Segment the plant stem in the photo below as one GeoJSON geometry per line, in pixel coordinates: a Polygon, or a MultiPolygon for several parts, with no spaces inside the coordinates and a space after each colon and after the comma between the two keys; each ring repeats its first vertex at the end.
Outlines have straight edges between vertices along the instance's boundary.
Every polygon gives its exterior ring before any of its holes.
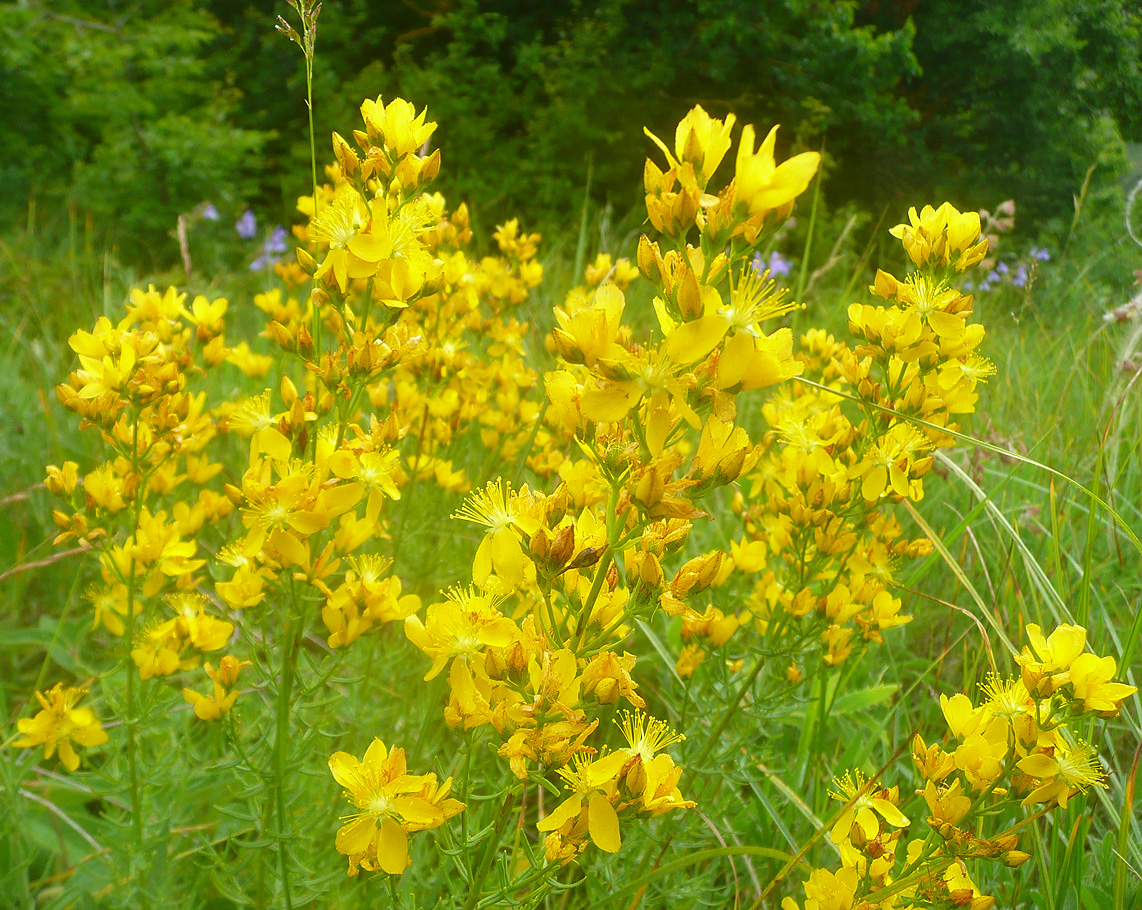
{"type": "Polygon", "coordinates": [[[274,798],[276,806],[279,848],[280,873],[286,909],[292,910],[292,902],[289,877],[288,844],[289,834],[287,826],[285,784],[293,676],[295,634],[291,618],[287,620],[283,642],[282,666],[277,693],[277,725],[274,750],[274,798]]]}
{"type": "MultiPolygon", "coordinates": [[[[133,877],[136,858],[143,853],[144,823],[141,788],[138,767],[139,762],[138,721],[136,706],[135,678],[136,670],[131,653],[135,629],[135,610],[137,575],[137,562],[132,558],[126,586],[126,616],[124,626],[123,663],[126,680],[126,701],[124,722],[127,734],[127,756],[132,822],[131,850],[127,860],[133,877]]],[[[140,413],[135,411],[132,433],[131,469],[137,483],[132,509],[131,540],[138,534],[146,480],[140,470],[138,443],[140,413]]],[[[140,894],[144,908],[150,904],[144,889],[140,894]]]]}
{"type": "Polygon", "coordinates": [[[514,793],[509,793],[506,798],[489,839],[476,875],[472,882],[463,910],[473,910],[479,901],[482,894],[483,886],[489,873],[502,836],[504,826],[511,814],[511,810],[514,799],[514,793]]]}

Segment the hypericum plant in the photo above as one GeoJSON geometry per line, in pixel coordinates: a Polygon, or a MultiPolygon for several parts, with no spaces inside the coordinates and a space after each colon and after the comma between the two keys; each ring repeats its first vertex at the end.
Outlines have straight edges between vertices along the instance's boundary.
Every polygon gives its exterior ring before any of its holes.
{"type": "MultiPolygon", "coordinates": [[[[818,682],[907,618],[894,584],[899,561],[930,552],[928,540],[906,540],[894,507],[921,500],[936,450],[949,446],[993,367],[976,352],[985,334],[954,282],[987,253],[977,215],[928,206],[892,230],[916,269],[902,279],[879,271],[870,292],[882,302],[849,307],[854,346],[816,329],[796,339],[776,321],[798,307],[754,261],[818,170],[815,152],[775,162],[775,127],[757,149],[753,127],[742,129],[730,180],[716,181],[735,123],[694,108],[645,172],[647,215],[658,238],[640,237],[636,264],[602,253],[557,307],[545,346],[519,309],[542,279],[537,236],[510,220],[495,232],[499,256],[473,255],[468,212],[427,191],[442,163],[426,113],[402,99],[366,101],[351,143],[335,133],[327,182],[299,201],[297,263],[275,267],[283,285],[255,296],[265,340],[226,340],[227,301],[135,291],[124,318],[72,336],[81,367],[58,389],[60,400],[100,433],[108,457],[81,475],[77,462],[47,469],[60,536],[96,551],[103,582],[90,589],[98,638],[120,639],[99,690],[123,729],[107,733],[73,689],[51,688],[14,744],[57,752],[73,772],[81,759],[72,744],[110,749],[85,755],[129,818],[128,833],[94,855],[116,860],[98,895],[144,906],[190,881],[235,904],[274,907],[371,897],[360,879],[383,875],[395,904],[407,869],[412,903],[533,906],[577,884],[573,867],[647,873],[704,807],[742,800],[731,777],[710,767],[731,751],[758,762],[734,730],[747,712],[759,723],[795,709],[805,675],[818,682]],[[476,536],[461,573],[427,549],[454,549],[442,521],[449,512],[476,536]],[[634,319],[626,291],[641,276],[654,290],[648,319],[634,319]],[[387,691],[412,662],[424,689],[387,691]]],[[[931,830],[896,854],[908,821],[899,791],[856,775],[835,786],[846,806],[830,831],[844,868],[813,871],[806,888],[808,909],[978,899],[961,857],[1019,857],[1009,831],[978,828],[1021,804],[1056,804],[1102,778],[1065,722],[1084,712],[1114,714],[1133,688],[1110,682],[1115,665],[1083,653],[1081,630],[1065,626],[1046,640],[1032,627],[1022,681],[990,681],[981,708],[959,695],[943,703],[956,747],[915,745],[931,830]]]]}
{"type": "MultiPolygon", "coordinates": [[[[1076,728],[1096,717],[1113,718],[1137,688],[1110,681],[1117,670],[1113,657],[1099,657],[1085,650],[1086,629],[1063,623],[1047,638],[1036,624],[1027,625],[1029,644],[1017,658],[1022,673],[1013,679],[993,675],[980,687],[983,697],[978,706],[965,694],[939,697],[952,742],[948,746],[929,744],[917,733],[911,751],[923,788],[910,796],[893,787],[845,774],[833,795],[846,805],[828,835],[840,849],[841,870],[814,869],[805,883],[805,910],[839,907],[904,910],[921,907],[990,910],[996,898],[982,894],[969,873],[968,863],[993,862],[1017,868],[1031,857],[1019,848],[1021,831],[1035,819],[1056,807],[1065,809],[1070,796],[1107,784],[1095,749],[1082,740],[1076,728]],[[914,816],[925,819],[917,831],[899,806],[918,803],[914,816]]],[[[783,910],[800,910],[797,902],[787,896],[782,903],[783,910]]]]}

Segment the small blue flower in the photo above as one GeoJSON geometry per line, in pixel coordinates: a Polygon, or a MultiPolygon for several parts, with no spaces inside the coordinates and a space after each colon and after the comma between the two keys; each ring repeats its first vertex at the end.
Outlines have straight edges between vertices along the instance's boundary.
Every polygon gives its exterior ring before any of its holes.
{"type": "Polygon", "coordinates": [[[1039,261],[1049,261],[1051,257],[1050,252],[1044,248],[1032,247],[1030,251],[1031,257],[1039,261]]]}
{"type": "Polygon", "coordinates": [[[1017,287],[1021,288],[1025,287],[1028,275],[1027,266],[1020,264],[1017,268],[1012,279],[1012,283],[1017,287]]]}
{"type": "Polygon", "coordinates": [[[263,242],[263,252],[269,254],[281,254],[287,252],[288,248],[288,240],[289,234],[282,226],[278,225],[274,229],[268,238],[263,242]]]}
{"type": "Polygon", "coordinates": [[[238,220],[235,225],[235,230],[242,239],[249,240],[255,236],[257,229],[257,220],[252,210],[248,209],[238,220]]]}
{"type": "Polygon", "coordinates": [[[1003,262],[999,262],[996,267],[994,274],[1004,275],[1008,273],[1009,269],[1008,265],[1003,262]]]}
{"type": "Polygon", "coordinates": [[[788,275],[792,272],[793,262],[785,257],[778,251],[773,251],[770,255],[767,266],[772,277],[782,277],[788,275]]]}
{"type": "Polygon", "coordinates": [[[751,266],[755,272],[759,273],[768,270],[772,278],[783,277],[790,274],[793,266],[792,262],[777,251],[772,251],[767,261],[763,258],[760,252],[755,253],[751,261],[751,266]]]}
{"type": "Polygon", "coordinates": [[[216,221],[220,220],[221,216],[218,210],[213,203],[207,203],[201,213],[202,218],[208,221],[216,221]]]}

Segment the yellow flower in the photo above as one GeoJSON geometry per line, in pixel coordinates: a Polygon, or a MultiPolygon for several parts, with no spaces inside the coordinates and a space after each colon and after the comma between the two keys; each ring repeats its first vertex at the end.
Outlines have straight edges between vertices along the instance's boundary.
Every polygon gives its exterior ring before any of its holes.
{"type": "Polygon", "coordinates": [[[914,206],[908,210],[909,222],[890,228],[890,234],[901,240],[907,254],[918,267],[923,267],[931,261],[936,267],[952,265],[958,273],[980,262],[987,253],[988,238],[976,242],[981,232],[980,216],[977,212],[960,212],[945,201],[937,210],[926,204],[918,214],[914,206]]]}
{"type": "Polygon", "coordinates": [[[371,138],[382,139],[386,150],[395,158],[407,156],[424,146],[438,125],[426,119],[427,108],[416,114],[414,105],[402,98],[394,98],[386,107],[379,96],[375,101],[367,98],[362,104],[361,111],[371,138]]]}
{"type": "Polygon", "coordinates": [[[589,836],[596,846],[609,853],[616,853],[622,847],[618,818],[610,797],[615,795],[618,775],[628,760],[626,752],[616,752],[592,761],[579,754],[574,757],[572,768],[559,768],[559,774],[574,793],[536,825],[539,832],[554,832],[576,821],[585,812],[589,836]]]}
{"type": "Polygon", "coordinates": [[[484,490],[470,494],[463,505],[452,517],[482,525],[489,530],[478,547],[473,566],[473,581],[482,588],[493,573],[509,586],[515,587],[523,583],[526,559],[516,529],[530,537],[540,526],[539,522],[526,511],[531,501],[526,487],[514,494],[510,484],[497,480],[488,483],[484,490]]]}
{"type": "MultiPolygon", "coordinates": [[[[810,873],[810,877],[803,885],[806,895],[804,910],[850,910],[854,905],[855,894],[860,883],[860,876],[856,868],[842,868],[835,873],[822,869],[815,869],[810,873]]],[[[782,910],[798,910],[798,905],[791,897],[785,897],[781,903],[782,910]]]]}
{"type": "Polygon", "coordinates": [[[515,624],[501,614],[492,598],[481,595],[472,590],[466,591],[457,589],[448,593],[448,600],[429,605],[425,623],[414,614],[404,619],[405,633],[411,642],[434,661],[424,679],[429,680],[437,676],[452,657],[470,655],[488,646],[504,647],[509,644],[516,630],[515,624]]]}
{"type": "Polygon", "coordinates": [[[774,149],[778,125],[772,128],[758,149],[754,151],[755,134],[752,124],[743,128],[737,156],[734,189],[734,204],[745,204],[751,217],[790,205],[807,188],[819,166],[820,156],[817,152],[807,152],[797,155],[778,166],[775,162],[774,149]]]}
{"type": "Polygon", "coordinates": [[[1090,653],[1082,653],[1070,664],[1070,678],[1076,700],[1082,700],[1085,711],[1093,711],[1105,716],[1115,716],[1121,708],[1122,701],[1137,692],[1136,687],[1110,681],[1116,673],[1116,662],[1112,655],[1100,658],[1090,653]]]}
{"type": "Polygon", "coordinates": [[[1016,767],[1030,776],[1039,779],[1039,785],[1022,802],[1023,807],[1042,802],[1057,801],[1060,808],[1066,808],[1068,798],[1076,790],[1084,793],[1089,786],[1108,787],[1095,749],[1080,741],[1073,749],[1059,740],[1056,746],[1046,751],[1032,753],[1018,762],[1016,767]]]}
{"type": "Polygon", "coordinates": [[[670,166],[677,169],[681,163],[689,163],[693,166],[697,182],[703,189],[730,147],[730,133],[736,119],[732,113],[728,114],[724,121],[709,116],[701,106],[694,106],[676,127],[674,155],[659,138],[644,127],[644,132],[664,153],[670,166]]]}
{"type": "Polygon", "coordinates": [[[858,770],[854,774],[846,773],[842,778],[835,780],[836,790],[828,792],[832,798],[848,804],[830,831],[830,838],[838,845],[848,838],[854,822],[859,826],[866,839],[871,840],[880,833],[880,823],[877,816],[897,828],[904,828],[910,823],[908,819],[891,800],[885,797],[890,792],[885,790],[875,791],[866,783],[863,773],[858,770]]]}
{"type": "Polygon", "coordinates": [[[1069,670],[1072,663],[1085,650],[1086,632],[1084,627],[1067,624],[1062,624],[1053,631],[1049,637],[1045,638],[1038,624],[1027,624],[1026,633],[1034,654],[1025,646],[1016,660],[1021,665],[1023,680],[1029,692],[1040,697],[1048,696],[1069,681],[1069,670]]]}
{"type": "Polygon", "coordinates": [[[238,695],[237,689],[227,693],[226,689],[233,689],[242,667],[251,665],[249,661],[239,662],[235,657],[228,655],[223,657],[217,670],[208,662],[204,666],[207,676],[213,681],[213,691],[211,696],[204,696],[197,692],[188,688],[183,689],[183,697],[192,706],[197,717],[205,721],[218,720],[230,711],[238,695]]]}
{"type": "Polygon", "coordinates": [[[616,285],[603,285],[588,298],[575,293],[569,294],[563,307],[552,308],[558,324],[551,331],[557,352],[567,361],[593,367],[600,358],[621,359],[625,352],[616,342],[625,305],[624,295],[616,285]]]}
{"type": "Polygon", "coordinates": [[[929,779],[923,794],[930,813],[930,818],[934,820],[938,828],[945,825],[956,825],[967,813],[971,807],[972,800],[962,792],[960,779],[955,779],[949,788],[939,789],[935,780],[929,779]]]}
{"type": "Polygon", "coordinates": [[[401,874],[410,863],[407,842],[408,833],[437,827],[464,809],[463,803],[447,797],[451,787],[451,778],[438,785],[435,773],[415,777],[407,772],[404,750],[395,746],[390,752],[379,738],[375,738],[361,760],[345,752],[334,753],[327,762],[334,778],[343,788],[355,811],[341,819],[348,823],[341,827],[336,836],[336,850],[350,858],[349,875],[356,874],[358,866],[370,870],[378,868],[389,874],[401,874]]]}
{"type": "Polygon", "coordinates": [[[34,693],[42,709],[33,718],[17,720],[17,728],[23,736],[12,745],[22,748],[44,745],[46,759],[50,759],[58,747],[60,759],[69,770],[74,771],[78,768],[79,758],[71,743],[89,748],[108,742],[108,736],[90,709],[75,705],[88,691],[83,688],[66,688],[59,682],[45,694],[34,693]]]}

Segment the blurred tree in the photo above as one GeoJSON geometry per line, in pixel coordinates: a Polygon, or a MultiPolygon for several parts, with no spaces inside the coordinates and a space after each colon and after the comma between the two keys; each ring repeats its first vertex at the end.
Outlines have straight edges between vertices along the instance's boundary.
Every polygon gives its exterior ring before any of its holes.
{"type": "MultiPolygon", "coordinates": [[[[320,143],[333,127],[345,132],[358,119],[347,104],[366,95],[403,95],[428,108],[441,127],[435,136],[446,157],[439,187],[450,196],[468,198],[486,222],[522,213],[532,223],[564,221],[580,204],[590,165],[594,198],[628,209],[638,202],[642,160],[629,149],[649,144],[641,135],[643,125],[667,132],[693,104],[700,103],[719,116],[733,109],[743,120],[784,123],[780,147],[818,146],[827,131],[830,150],[857,181],[881,144],[903,145],[914,116],[897,91],[902,79],[915,70],[908,24],[884,33],[854,24],[855,5],[847,0],[785,0],[760,5],[752,0],[556,0],[540,4],[519,0],[416,0],[392,5],[350,0],[325,10],[319,24],[316,115],[320,143]]],[[[303,161],[308,159],[299,69],[288,45],[257,23],[269,22],[273,3],[235,4],[215,0],[210,9],[226,28],[220,43],[247,98],[247,125],[281,132],[267,146],[268,163],[294,164],[280,171],[288,198],[305,191],[303,161]]]]}
{"type": "Polygon", "coordinates": [[[1142,7],[1131,0],[1010,0],[1000,4],[984,0],[875,0],[865,4],[860,20],[888,30],[909,21],[915,25],[914,51],[921,70],[905,79],[908,103],[921,117],[905,149],[889,158],[875,180],[877,193],[886,191],[885,178],[898,183],[897,192],[922,187],[965,205],[990,205],[1008,197],[1017,199],[1025,223],[1066,214],[1088,168],[1096,163],[1113,172],[1124,164],[1123,139],[1142,140],[1142,7]]]}
{"type": "Polygon", "coordinates": [[[71,203],[95,216],[96,223],[121,245],[131,247],[130,257],[168,263],[178,255],[173,235],[177,215],[208,199],[221,206],[248,194],[264,135],[236,123],[240,92],[223,82],[223,74],[206,51],[219,29],[216,20],[192,0],[142,0],[128,4],[67,1],[7,3],[0,6],[0,76],[6,87],[0,95],[0,118],[6,137],[0,148],[0,172],[7,188],[0,216],[11,218],[33,196],[50,206],[71,203]]]}
{"type": "MultiPolygon", "coordinates": [[[[898,209],[919,198],[947,197],[970,208],[1015,196],[1024,219],[1065,215],[1090,163],[1120,164],[1123,138],[1142,140],[1142,12],[1132,0],[765,0],[403,0],[399,2],[329,1],[318,24],[315,111],[319,155],[328,159],[328,134],[354,128],[361,98],[400,94],[431,110],[445,162],[439,188],[453,199],[467,198],[485,226],[517,213],[539,228],[566,224],[581,202],[589,170],[594,200],[627,212],[639,202],[643,124],[663,136],[692,104],[763,126],[780,122],[779,155],[827,143],[829,200],[898,209]]],[[[14,219],[30,197],[77,204],[120,239],[168,262],[177,252],[170,234],[177,214],[209,198],[235,215],[249,202],[266,223],[291,219],[297,196],[307,191],[309,154],[302,64],[296,49],[272,29],[274,17],[289,10],[278,0],[102,0],[27,0],[0,4],[0,121],[7,137],[0,147],[0,177],[6,181],[0,219],[14,219]]]]}

